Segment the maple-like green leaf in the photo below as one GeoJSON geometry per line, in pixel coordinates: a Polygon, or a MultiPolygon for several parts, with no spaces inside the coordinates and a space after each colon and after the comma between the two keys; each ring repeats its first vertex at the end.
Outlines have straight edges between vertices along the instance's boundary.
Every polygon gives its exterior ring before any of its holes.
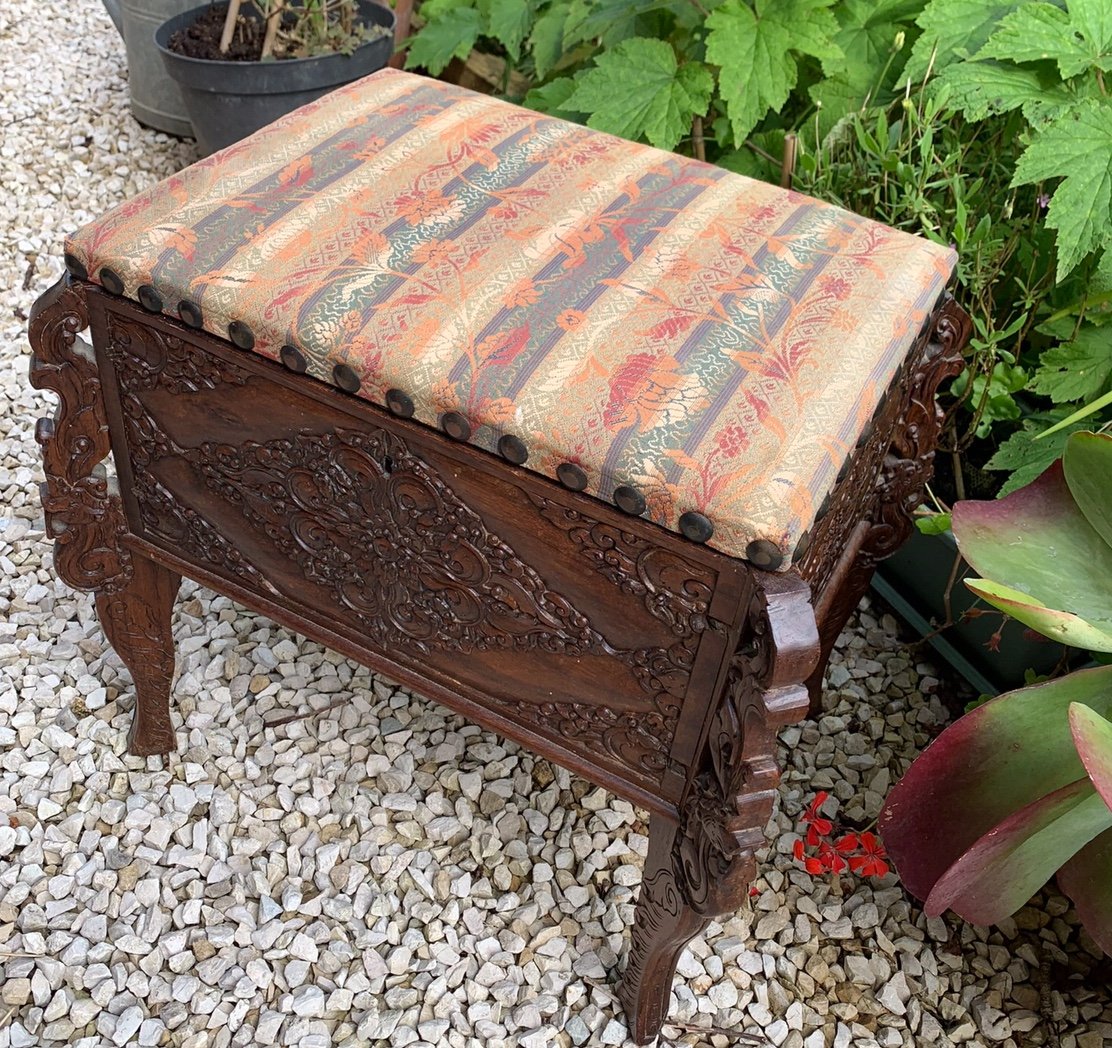
{"type": "Polygon", "coordinates": [[[598,40],[609,49],[622,41],[637,36],[659,38],[670,37],[672,26],[679,26],[688,34],[702,24],[703,15],[698,4],[683,0],[575,0],[569,5],[566,0],[555,0],[569,7],[567,24],[569,33],[577,41],[598,40]]]}
{"type": "Polygon", "coordinates": [[[536,19],[530,37],[531,51],[533,56],[535,72],[538,79],[546,77],[564,54],[563,40],[567,11],[565,4],[556,3],[536,19]]]}
{"type": "Polygon", "coordinates": [[[916,21],[923,32],[916,42],[906,65],[901,83],[919,83],[926,75],[929,68],[936,73],[953,63],[976,53],[985,43],[1003,17],[1020,6],[1021,0],[930,0],[916,21]]]}
{"type": "Polygon", "coordinates": [[[595,67],[578,76],[575,92],[564,101],[567,107],[587,114],[590,127],[631,139],[646,138],[653,146],[672,150],[690,131],[692,118],[707,111],[714,88],[713,75],[702,63],[678,64],[672,46],[661,40],[637,37],[623,41],[614,48],[598,55],[595,67]]]}
{"type": "Polygon", "coordinates": [[[1107,0],[1071,0],[1068,12],[1053,4],[1045,2],[1026,3],[1004,18],[977,56],[997,58],[1020,63],[1051,59],[1057,62],[1061,75],[1066,79],[1080,74],[1095,65],[1108,70],[1112,61],[1112,17],[1107,0]]]}
{"type": "Polygon", "coordinates": [[[544,85],[530,89],[522,103],[527,107],[549,115],[579,122],[584,117],[582,113],[566,106],[567,100],[575,92],[576,84],[571,76],[557,78],[544,85]]]}
{"type": "Polygon", "coordinates": [[[1088,325],[1083,325],[1073,340],[1043,351],[1031,387],[1036,392],[1049,396],[1053,402],[1060,403],[1087,400],[1102,393],[1112,377],[1112,329],[1088,325]]]}
{"type": "Polygon", "coordinates": [[[423,22],[427,23],[442,18],[453,10],[462,6],[467,7],[476,7],[475,0],[437,0],[421,0],[419,12],[423,22]]]}
{"type": "Polygon", "coordinates": [[[1112,291],[1112,248],[1104,251],[1090,281],[1089,294],[1093,296],[1106,294],[1112,291]]]}
{"type": "Polygon", "coordinates": [[[937,79],[936,86],[949,88],[948,105],[976,122],[1021,107],[1030,123],[1038,125],[1052,119],[1076,100],[1049,67],[1022,67],[994,61],[968,61],[949,66],[937,79]]]}
{"type": "Polygon", "coordinates": [[[1024,428],[1014,433],[1001,445],[985,465],[988,470],[1011,471],[999,493],[1001,497],[1019,489],[1034,480],[1062,456],[1070,435],[1083,428],[1084,424],[1080,422],[1058,431],[1042,439],[1037,439],[1046,429],[1047,423],[1030,420],[1024,423],[1024,428]]]}
{"type": "Polygon", "coordinates": [[[1046,221],[1050,228],[1057,230],[1058,265],[1057,278],[1059,282],[1091,251],[1112,244],[1112,104],[1087,99],[1038,132],[1018,161],[1012,185],[1016,186],[1062,177],[1050,203],[1046,221]]]}
{"type": "Polygon", "coordinates": [[[563,41],[563,48],[565,52],[590,39],[590,17],[594,9],[593,0],[555,0],[553,7],[562,7],[565,11],[565,19],[563,41]]]}
{"type": "Polygon", "coordinates": [[[1106,0],[1072,0],[1068,5],[1072,23],[1082,35],[1088,45],[1092,63],[1105,71],[1112,70],[1112,8],[1106,0]]]}
{"type": "Polygon", "coordinates": [[[529,32],[533,21],[533,5],[525,0],[481,0],[480,9],[485,17],[487,34],[502,43],[513,62],[519,62],[521,55],[521,46],[529,32]]]}
{"type": "Polygon", "coordinates": [[[405,65],[407,69],[423,68],[435,76],[442,72],[453,58],[463,59],[468,56],[481,32],[482,20],[479,11],[471,7],[456,7],[429,21],[410,41],[405,65]]]}
{"type": "Polygon", "coordinates": [[[1058,6],[1044,2],[1028,2],[1004,17],[977,56],[1002,59],[1020,63],[1052,59],[1056,61],[1063,77],[1068,78],[1078,74],[1088,67],[1090,63],[1085,41],[1072,25],[1070,15],[1058,6]]]}
{"type": "Polygon", "coordinates": [[[706,53],[708,62],[720,66],[719,92],[726,105],[735,142],[742,142],[769,110],[779,110],[787,100],[798,79],[797,55],[804,54],[830,62],[843,56],[834,39],[839,27],[829,8],[834,0],[755,0],[753,7],[739,0],[726,0],[707,17],[706,53]]]}

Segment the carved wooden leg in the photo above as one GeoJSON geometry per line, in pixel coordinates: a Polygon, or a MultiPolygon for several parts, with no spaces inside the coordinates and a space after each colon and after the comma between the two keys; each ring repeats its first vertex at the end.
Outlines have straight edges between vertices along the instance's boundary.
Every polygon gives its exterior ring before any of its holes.
{"type": "Polygon", "coordinates": [[[40,419],[35,435],[43,450],[45,479],[41,495],[49,533],[54,539],[54,564],[60,576],[75,589],[95,592],[100,621],[111,643],[131,671],[139,695],[128,748],[141,756],[167,752],[175,746],[168,710],[168,694],[174,666],[169,620],[180,577],[144,557],[133,555],[124,541],[128,528],[120,496],[102,461],[111,453],[108,423],[93,349],[78,336],[90,322],[81,288],[64,277],[34,304],[28,334],[34,351],[30,371],[32,386],[54,390],[60,401],[55,417],[40,419]]]}
{"type": "Polygon", "coordinates": [[[658,1034],[666,1013],[673,976],[682,948],[714,918],[735,913],[743,905],[756,869],[755,853],[764,843],[763,830],[771,814],[780,775],[774,756],[776,731],[806,714],[807,694],[802,682],[810,675],[818,655],[818,640],[808,585],[795,575],[760,575],[738,652],[733,656],[724,692],[707,728],[702,754],[696,763],[676,820],[653,816],[645,872],[635,912],[630,958],[618,990],[635,1041],[646,1044],[658,1034]]]}
{"type": "Polygon", "coordinates": [[[707,926],[710,919],[697,913],[688,902],[682,877],[678,882],[674,866],[679,834],[679,824],[655,814],[650,821],[648,854],[642,883],[636,906],[629,959],[617,992],[626,1013],[633,1040],[640,1044],[648,1043],[658,1034],[667,1011],[674,974],[682,951],[690,940],[707,926]]]}
{"type": "Polygon", "coordinates": [[[181,580],[178,574],[145,557],[132,555],[133,572],[126,585],[115,590],[97,592],[96,604],[101,625],[112,646],[130,671],[136,688],[136,704],[128,744],[129,753],[139,756],[166,754],[175,749],[175,737],[169,710],[169,695],[175,667],[174,647],[170,624],[173,606],[181,580]]]}

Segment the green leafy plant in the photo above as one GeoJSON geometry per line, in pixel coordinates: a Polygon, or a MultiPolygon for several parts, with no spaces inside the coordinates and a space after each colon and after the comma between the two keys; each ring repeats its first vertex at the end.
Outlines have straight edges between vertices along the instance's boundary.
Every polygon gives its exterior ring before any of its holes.
{"type": "Polygon", "coordinates": [[[807,114],[821,110],[823,123],[831,123],[893,87],[902,67],[903,42],[919,34],[913,20],[926,0],[424,0],[418,13],[423,24],[408,42],[406,65],[440,75],[453,58],[466,58],[477,45],[499,53],[532,84],[526,103],[542,111],[578,120],[596,128],[737,165],[748,138],[765,134],[761,124],[783,112],[807,114]]]}
{"type": "MultiPolygon", "coordinates": [[[[1106,952],[1112,953],[1112,667],[1105,664],[998,696],[962,717],[933,742],[890,793],[878,824],[903,883],[934,916],[949,908],[977,924],[997,923],[1018,909],[1055,873],[1090,933],[1106,952]]],[[[963,555],[982,577],[966,584],[985,601],[1047,637],[1095,652],[1112,653],[1112,436],[1085,432],[1070,436],[1062,460],[1029,485],[996,502],[960,502],[953,510],[953,529],[963,555]]]]}
{"type": "Polygon", "coordinates": [[[1016,130],[1020,150],[1008,188],[1037,187],[1046,227],[1054,232],[1056,261],[1042,260],[1039,284],[1028,285],[1027,326],[1021,329],[1007,362],[1016,388],[983,392],[977,429],[983,437],[996,421],[1020,421],[1020,426],[986,466],[1013,472],[1003,493],[1021,486],[1053,461],[1072,426],[1112,404],[1112,330],[1105,326],[1112,294],[1112,105],[1105,76],[1112,68],[1112,23],[1105,0],[974,4],[966,0],[932,0],[918,19],[923,32],[908,64],[908,75],[919,74],[928,46],[937,71],[931,90],[945,98],[947,107],[976,122],[1022,119],[1016,130]],[[1039,444],[1035,438],[1057,422],[1066,430],[1058,441],[1039,444]],[[1022,406],[1015,395],[1027,393],[1034,404],[1022,406]],[[1018,384],[1018,372],[1026,372],[1026,382],[1018,384]],[[956,27],[964,32],[964,39],[956,40],[956,27]]]}

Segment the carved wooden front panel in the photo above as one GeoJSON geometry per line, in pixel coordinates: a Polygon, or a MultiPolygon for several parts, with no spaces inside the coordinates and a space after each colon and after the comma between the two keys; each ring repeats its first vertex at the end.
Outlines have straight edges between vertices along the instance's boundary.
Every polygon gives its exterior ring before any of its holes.
{"type": "Polygon", "coordinates": [[[542,736],[603,761],[624,779],[660,791],[704,633],[722,627],[709,616],[717,579],[715,570],[572,507],[553,485],[550,497],[521,489],[508,466],[481,473],[443,451],[442,438],[354,401],[348,412],[272,379],[274,364],[206,349],[202,337],[158,328],[147,319],[105,312],[102,364],[127,458],[120,466],[130,525],[136,535],[356,640],[359,644],[483,702],[486,707],[542,736]]]}

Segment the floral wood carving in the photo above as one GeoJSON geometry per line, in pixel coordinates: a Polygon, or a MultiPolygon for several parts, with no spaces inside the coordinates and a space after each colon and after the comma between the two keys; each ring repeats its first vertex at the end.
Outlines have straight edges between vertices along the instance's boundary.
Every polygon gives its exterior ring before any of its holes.
{"type": "Polygon", "coordinates": [[[634,1017],[634,1038],[641,1043],[654,1037],[661,1024],[674,971],[682,947],[714,917],[736,912],[756,871],[756,853],[765,843],[763,831],[772,811],[780,773],[774,758],[777,730],[805,716],[809,697],[804,683],[818,660],[820,647],[807,583],[793,574],[761,573],[761,582],[753,588],[741,643],[730,664],[725,689],[711,719],[701,756],[679,808],[678,821],[669,825],[656,816],[650,831],[650,850],[635,916],[629,959],[618,991],[629,1016],[634,1017]]]}
{"type": "Polygon", "coordinates": [[[856,525],[869,521],[869,531],[861,545],[856,571],[870,571],[876,563],[895,552],[911,532],[914,511],[920,503],[933,470],[934,451],[944,419],[935,399],[940,382],[961,370],[963,349],[971,329],[970,318],[947,293],[913,346],[903,368],[888,393],[869,435],[855,452],[851,468],[835,490],[831,506],[816,526],[814,541],[798,566],[802,575],[810,581],[816,594],[823,594],[856,525]]]}
{"type": "Polygon", "coordinates": [[[126,354],[128,390],[133,393],[159,386],[169,392],[179,394],[214,389],[221,385],[243,386],[248,375],[240,369],[230,368],[216,356],[196,352],[189,343],[174,335],[113,312],[108,312],[107,317],[109,347],[115,357],[126,354]]]}
{"type": "Polygon", "coordinates": [[[622,530],[538,495],[529,496],[544,518],[567,533],[591,561],[595,570],[617,586],[623,592],[641,598],[646,608],[653,616],[666,623],[678,637],[704,631],[709,626],[708,611],[715,579],[712,572],[699,569],[670,551],[622,530]]]}
{"type": "Polygon", "coordinates": [[[109,478],[102,461],[110,454],[110,440],[98,369],[92,348],[78,336],[88,326],[89,318],[83,294],[65,277],[36,301],[29,323],[29,338],[34,352],[29,372],[32,386],[52,390],[60,399],[55,417],[39,419],[35,436],[42,449],[46,479],[41,495],[49,534],[55,539],[54,562],[60,576],[75,589],[113,592],[126,585],[133,572],[130,554],[120,541],[128,528],[114,479],[109,478]]]}
{"type": "MultiPolygon", "coordinates": [[[[679,700],[686,694],[702,634],[709,629],[722,629],[722,625],[708,615],[716,579],[713,572],[697,567],[676,554],[630,533],[536,494],[529,495],[542,517],[565,532],[589,560],[595,571],[611,582],[623,593],[639,598],[651,615],[666,624],[677,640],[666,649],[644,649],[642,655],[654,654],[653,663],[637,670],[647,691],[663,683],[667,692],[679,700]]],[[[674,710],[678,717],[678,701],[674,710]]]]}
{"type": "MultiPolygon", "coordinates": [[[[668,648],[620,649],[610,644],[572,603],[555,591],[467,506],[441,476],[394,434],[375,426],[233,445],[210,441],[190,449],[176,444],[143,404],[143,393],[165,383],[174,392],[214,389],[225,382],[244,385],[248,372],[179,338],[153,333],[136,322],[109,314],[108,355],[117,373],[140,513],[147,532],[272,594],[275,587],[199,513],[181,503],[156,478],[151,467],[167,456],[185,461],[205,486],[238,512],[311,581],[324,588],[375,646],[424,655],[435,649],[462,652],[537,649],[568,656],[604,655],[624,663],[646,696],[644,709],[629,711],[576,702],[513,703],[505,715],[528,720],[547,733],[600,746],[622,765],[656,778],[665,769],[694,655],[681,622],[704,613],[710,590],[668,594],[647,591],[680,638],[668,648]]],[[[645,555],[646,573],[667,573],[645,555]]]]}
{"type": "Polygon", "coordinates": [[[764,829],[772,810],[780,773],[775,758],[776,735],[779,729],[806,716],[808,697],[804,683],[818,659],[819,645],[808,585],[792,575],[770,575],[753,590],[743,642],[731,661],[723,696],[713,716],[706,740],[705,765],[693,778],[681,807],[681,829],[673,856],[684,881],[685,896],[696,912],[709,917],[736,909],[755,870],[755,853],[764,843],[764,829]]]}

